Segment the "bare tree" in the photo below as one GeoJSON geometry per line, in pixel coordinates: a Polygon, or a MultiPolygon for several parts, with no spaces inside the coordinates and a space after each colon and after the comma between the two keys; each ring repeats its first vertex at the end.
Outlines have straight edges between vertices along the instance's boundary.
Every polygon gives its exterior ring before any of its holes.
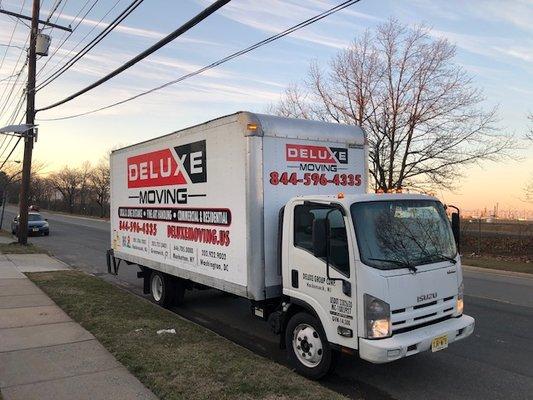
{"type": "Polygon", "coordinates": [[[92,164],[88,161],[84,161],[81,165],[78,170],[80,176],[79,199],[80,212],[85,213],[86,205],[91,202],[91,197],[92,195],[90,185],[92,184],[90,183],[92,172],[92,164]]]}
{"type": "Polygon", "coordinates": [[[486,111],[481,106],[484,99],[482,93],[472,85],[472,80],[461,67],[454,63],[455,47],[446,40],[433,38],[425,26],[408,27],[395,20],[390,20],[376,28],[375,32],[368,31],[352,43],[349,47],[332,58],[327,71],[322,70],[316,63],[312,63],[305,84],[290,86],[275,109],[278,115],[322,120],[362,126],[366,133],[370,149],[370,172],[376,188],[390,189],[408,186],[453,188],[462,166],[484,160],[495,160],[508,155],[514,144],[512,136],[496,131],[496,109],[486,111]]]}
{"type": "Polygon", "coordinates": [[[525,185],[524,190],[524,199],[526,202],[533,203],[533,180],[532,180],[527,184],[525,185]]]}
{"type": "Polygon", "coordinates": [[[90,190],[94,197],[95,202],[99,205],[100,209],[100,217],[104,217],[106,212],[106,208],[108,204],[109,200],[110,182],[110,174],[109,161],[106,159],[102,159],[98,165],[93,169],[90,178],[90,190]]]}
{"type": "Polygon", "coordinates": [[[67,207],[69,212],[73,214],[76,198],[79,193],[80,188],[83,181],[83,176],[79,170],[65,166],[62,170],[52,173],[49,177],[50,181],[55,189],[60,192],[67,207]]]}
{"type": "MultiPolygon", "coordinates": [[[[8,197],[13,197],[14,194],[18,202],[18,194],[20,190],[20,183],[22,176],[22,165],[19,163],[13,162],[11,163],[6,163],[0,173],[0,189],[6,193],[9,192],[10,196],[8,197]]],[[[37,160],[33,162],[31,176],[32,181],[46,168],[46,164],[37,160]]]]}
{"type": "Polygon", "coordinates": [[[526,139],[533,141],[533,113],[530,113],[527,117],[530,123],[529,129],[526,132],[526,139]]]}
{"type": "Polygon", "coordinates": [[[53,184],[49,178],[45,176],[40,176],[36,174],[32,174],[31,181],[29,198],[31,204],[35,204],[45,208],[49,208],[55,192],[56,190],[53,184]]]}

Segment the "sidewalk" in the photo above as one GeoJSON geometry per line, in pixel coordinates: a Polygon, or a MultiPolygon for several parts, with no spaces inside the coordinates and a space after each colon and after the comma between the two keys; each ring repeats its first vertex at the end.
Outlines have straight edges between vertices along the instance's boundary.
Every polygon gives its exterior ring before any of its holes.
{"type": "Polygon", "coordinates": [[[52,400],[75,399],[83,400],[114,399],[141,399],[158,399],[120,364],[89,332],[73,321],[22,273],[69,269],[66,265],[46,255],[38,254],[0,255],[0,389],[4,400],[52,400]]]}

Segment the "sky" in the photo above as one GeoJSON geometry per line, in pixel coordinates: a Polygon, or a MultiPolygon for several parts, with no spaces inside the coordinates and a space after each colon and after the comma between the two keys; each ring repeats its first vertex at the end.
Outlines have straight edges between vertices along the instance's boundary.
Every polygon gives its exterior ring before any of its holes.
{"type": "MultiPolygon", "coordinates": [[[[91,115],[60,121],[45,121],[86,111],[130,96],[181,76],[297,23],[341,2],[337,0],[235,0],[184,35],[111,81],[67,104],[38,114],[39,134],[33,158],[46,164],[46,170],[51,171],[67,165],[76,166],[87,160],[96,164],[108,150],[158,136],[220,116],[242,110],[265,112],[269,105],[276,103],[287,86],[303,79],[312,60],[326,66],[329,59],[367,29],[372,29],[392,16],[405,24],[426,23],[435,37],[444,37],[457,46],[456,62],[472,76],[474,85],[483,90],[486,108],[497,106],[501,129],[521,137],[533,124],[526,117],[533,107],[533,0],[477,0],[465,1],[403,0],[365,0],[289,36],[196,77],[126,104],[91,115]]],[[[36,94],[37,108],[48,105],[88,85],[145,49],[206,7],[213,0],[146,0],[115,30],[62,76],[36,94]]],[[[519,209],[533,213],[533,204],[524,202],[524,186],[533,179],[533,144],[522,141],[520,149],[509,159],[501,163],[486,162],[463,169],[454,191],[440,191],[436,194],[445,202],[454,203],[464,209],[492,209],[496,203],[500,209],[519,209]]],[[[38,60],[38,83],[51,74],[129,4],[130,0],[100,0],[55,55],[51,56],[67,34],[57,29],[45,31],[53,36],[49,56],[38,60]]],[[[9,42],[16,22],[4,15],[0,15],[0,63],[5,58],[0,70],[0,96],[7,87],[4,97],[0,97],[0,111],[13,81],[4,79],[20,69],[24,58],[18,48],[1,47],[9,42]]],[[[84,14],[86,0],[64,0],[51,20],[64,25],[75,25],[77,13],[84,14]]],[[[2,0],[0,4],[3,9],[29,14],[32,0],[2,0]]],[[[15,88],[7,109],[0,113],[0,124],[5,125],[22,91],[21,84],[15,88]]],[[[20,22],[13,34],[12,46],[24,46],[29,29],[20,22]]],[[[55,0],[42,0],[41,17],[47,17],[55,0]]],[[[0,159],[4,159],[11,146],[0,137],[0,159]]],[[[21,146],[15,150],[12,159],[22,159],[21,146]]]]}

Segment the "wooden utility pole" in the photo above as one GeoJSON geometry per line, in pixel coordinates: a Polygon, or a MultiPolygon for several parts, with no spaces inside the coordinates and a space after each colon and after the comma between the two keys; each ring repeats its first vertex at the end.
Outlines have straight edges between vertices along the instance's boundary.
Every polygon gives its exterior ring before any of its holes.
{"type": "Polygon", "coordinates": [[[40,0],[33,0],[30,40],[30,44],[28,52],[28,76],[27,87],[26,124],[32,128],[24,133],[24,153],[22,175],[19,202],[18,244],[27,245],[28,229],[28,214],[31,171],[32,154],[35,128],[34,129],[35,115],[35,94],[36,72],[36,44],[39,27],[40,0]]]}

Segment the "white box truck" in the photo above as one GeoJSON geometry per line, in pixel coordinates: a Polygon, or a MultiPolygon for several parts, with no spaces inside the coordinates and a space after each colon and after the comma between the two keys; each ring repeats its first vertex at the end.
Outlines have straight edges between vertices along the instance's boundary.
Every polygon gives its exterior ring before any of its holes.
{"type": "Polygon", "coordinates": [[[115,151],[111,154],[111,248],[108,253],[108,271],[116,274],[121,261],[141,268],[137,275],[144,280],[144,289],[159,305],[170,306],[182,303],[185,290],[197,288],[214,288],[250,299],[253,314],[267,321],[280,340],[295,368],[305,376],[318,379],[331,370],[339,353],[350,353],[375,363],[387,362],[428,350],[437,351],[472,334],[475,319],[463,314],[463,289],[460,259],[457,250],[458,220],[456,212],[451,225],[443,204],[434,197],[417,194],[367,194],[367,141],[360,127],[240,112],[115,151]]]}

